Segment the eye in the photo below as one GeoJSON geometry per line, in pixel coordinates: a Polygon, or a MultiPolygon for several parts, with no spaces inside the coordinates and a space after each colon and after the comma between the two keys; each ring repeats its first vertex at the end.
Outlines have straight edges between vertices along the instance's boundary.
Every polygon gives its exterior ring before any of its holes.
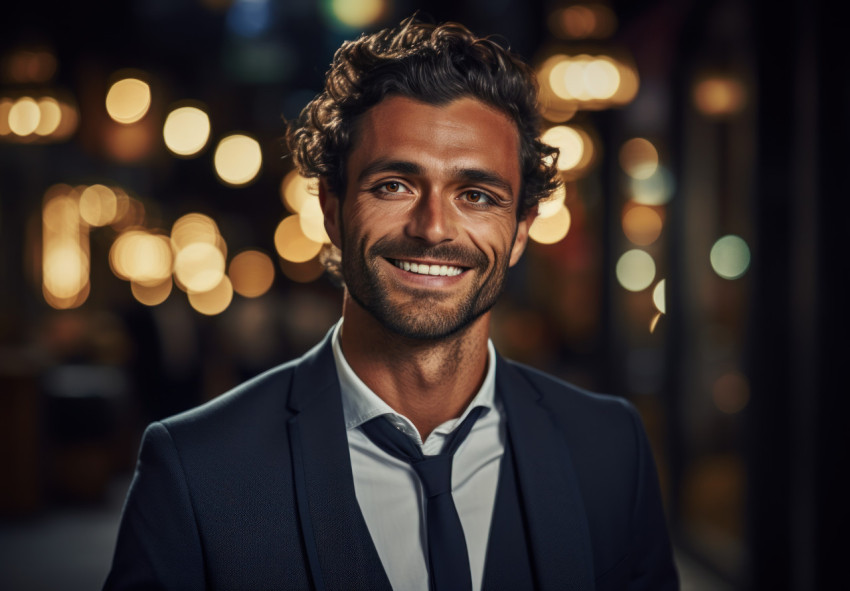
{"type": "Polygon", "coordinates": [[[481,191],[473,190],[469,190],[462,193],[462,197],[468,202],[472,204],[479,205],[488,205],[493,203],[493,200],[488,194],[481,191]]]}
{"type": "Polygon", "coordinates": [[[402,183],[398,181],[387,181],[380,184],[376,186],[374,190],[383,193],[387,193],[392,194],[410,192],[410,190],[402,183]]]}

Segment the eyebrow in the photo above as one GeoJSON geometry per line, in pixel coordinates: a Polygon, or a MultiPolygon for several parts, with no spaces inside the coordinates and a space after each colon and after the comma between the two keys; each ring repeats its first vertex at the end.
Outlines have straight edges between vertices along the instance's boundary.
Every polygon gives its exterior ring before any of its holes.
{"type": "MultiPolygon", "coordinates": [[[[372,175],[387,172],[395,172],[403,174],[424,175],[424,169],[419,165],[410,161],[402,160],[378,159],[363,168],[358,177],[358,182],[372,175]]],[[[505,191],[512,196],[514,191],[510,183],[497,173],[482,169],[472,168],[456,168],[451,171],[454,178],[473,183],[481,183],[496,187],[505,191]]]]}

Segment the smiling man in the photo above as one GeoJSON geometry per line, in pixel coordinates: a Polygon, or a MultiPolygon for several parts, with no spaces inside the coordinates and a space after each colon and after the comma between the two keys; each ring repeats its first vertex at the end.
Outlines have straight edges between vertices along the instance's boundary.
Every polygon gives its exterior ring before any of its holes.
{"type": "Polygon", "coordinates": [[[652,457],[638,414],[622,399],[592,394],[500,357],[489,340],[490,311],[502,289],[506,273],[522,256],[538,203],[557,187],[556,151],[540,142],[535,83],[531,69],[506,50],[456,24],[437,26],[411,21],[343,45],[335,56],[324,87],[289,130],[289,143],[302,174],[318,178],[326,228],[340,258],[329,257],[329,267],[340,271],[345,285],[342,318],[318,347],[300,359],[274,369],[203,406],[148,427],[124,511],[112,570],[105,586],[110,589],[320,589],[477,590],[481,589],[664,590],[678,588],[652,457]]]}

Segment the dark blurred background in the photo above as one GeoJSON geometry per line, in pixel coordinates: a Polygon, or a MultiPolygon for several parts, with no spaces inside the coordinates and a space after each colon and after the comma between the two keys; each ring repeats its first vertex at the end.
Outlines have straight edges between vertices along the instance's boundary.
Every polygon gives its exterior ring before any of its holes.
{"type": "Polygon", "coordinates": [[[324,238],[309,183],[295,175],[282,139],[286,125],[318,90],[333,52],[345,39],[395,23],[419,9],[427,19],[460,21],[479,34],[495,34],[528,60],[538,72],[547,141],[560,145],[565,191],[543,207],[528,254],[514,271],[494,315],[493,338],[503,353],[586,387],[626,397],[638,406],[653,442],[685,589],[842,589],[848,545],[848,390],[842,373],[850,352],[846,339],[848,255],[843,240],[850,217],[846,184],[850,66],[844,28],[834,3],[745,1],[343,0],[151,0],[55,2],[32,0],[0,7],[0,589],[97,589],[105,577],[141,432],[146,424],[213,398],[250,376],[307,350],[340,315],[340,292],[322,273],[316,257],[324,238]]]}

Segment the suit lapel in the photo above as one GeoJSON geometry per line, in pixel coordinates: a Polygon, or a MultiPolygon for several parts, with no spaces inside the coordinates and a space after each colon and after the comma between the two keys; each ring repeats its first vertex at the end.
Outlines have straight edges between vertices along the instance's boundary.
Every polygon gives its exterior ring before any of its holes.
{"type": "Polygon", "coordinates": [[[292,447],[296,501],[312,578],[317,589],[391,589],[356,499],[339,387],[329,334],[321,344],[305,356],[294,373],[289,406],[297,413],[289,420],[290,440],[292,447]]]}
{"type": "Polygon", "coordinates": [[[571,459],[563,436],[559,433],[548,410],[541,404],[543,396],[512,366],[499,356],[497,368],[497,392],[504,404],[509,433],[513,447],[521,501],[528,528],[528,538],[536,579],[536,587],[543,589],[582,590],[593,588],[593,560],[589,533],[584,509],[571,459]]]}

